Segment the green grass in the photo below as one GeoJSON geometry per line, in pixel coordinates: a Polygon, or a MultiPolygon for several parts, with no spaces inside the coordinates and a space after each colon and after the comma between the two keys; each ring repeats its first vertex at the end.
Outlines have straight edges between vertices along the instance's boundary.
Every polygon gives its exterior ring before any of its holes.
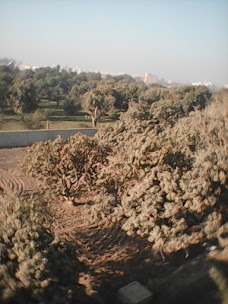
{"type": "MultiPolygon", "coordinates": [[[[51,110],[51,117],[49,121],[49,129],[60,129],[83,128],[92,128],[92,124],[90,119],[88,119],[88,115],[83,111],[79,112],[77,116],[70,116],[65,113],[60,104],[59,108],[56,102],[52,101],[42,100],[39,105],[39,109],[47,109],[51,110]]],[[[28,130],[24,124],[22,120],[22,115],[12,114],[10,115],[4,115],[4,121],[0,123],[0,131],[11,131],[28,130]]],[[[102,127],[108,124],[112,125],[116,122],[107,117],[105,117],[97,124],[97,128],[102,127]]],[[[46,120],[43,123],[43,128],[46,129],[46,120]]]]}
{"type": "MultiPolygon", "coordinates": [[[[81,128],[92,128],[92,123],[88,121],[69,121],[65,120],[63,121],[49,121],[49,129],[62,129],[81,128]]],[[[22,121],[13,121],[9,120],[6,122],[1,126],[0,127],[0,131],[11,131],[28,130],[22,121]]],[[[97,127],[103,127],[106,125],[112,125],[116,122],[112,121],[108,121],[102,122],[102,121],[98,123],[97,127]]],[[[44,130],[46,127],[46,121],[43,122],[44,130]]]]}
{"type": "Polygon", "coordinates": [[[7,120],[0,128],[0,131],[13,131],[22,130],[26,130],[26,128],[23,124],[22,122],[18,121],[11,120],[7,120]]]}

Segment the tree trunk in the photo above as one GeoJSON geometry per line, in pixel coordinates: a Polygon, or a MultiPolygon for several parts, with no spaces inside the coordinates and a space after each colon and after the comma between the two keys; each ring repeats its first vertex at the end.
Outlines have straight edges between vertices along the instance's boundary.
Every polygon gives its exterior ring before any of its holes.
{"type": "Polygon", "coordinates": [[[46,129],[49,129],[49,120],[47,118],[46,123],[46,129]]]}
{"type": "Polygon", "coordinates": [[[98,119],[99,118],[98,111],[98,107],[96,107],[94,111],[95,112],[91,114],[92,122],[93,127],[96,128],[98,119]]]}
{"type": "Polygon", "coordinates": [[[97,118],[92,116],[92,124],[93,128],[96,128],[97,124],[97,118]]]}

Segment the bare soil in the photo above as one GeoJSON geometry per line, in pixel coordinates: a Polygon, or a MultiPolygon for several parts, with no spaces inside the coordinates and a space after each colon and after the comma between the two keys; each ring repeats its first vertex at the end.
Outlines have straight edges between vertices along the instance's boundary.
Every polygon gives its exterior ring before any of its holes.
{"type": "MultiPolygon", "coordinates": [[[[75,254],[79,260],[84,266],[84,271],[80,273],[77,284],[84,285],[85,292],[90,299],[88,303],[117,303],[116,293],[118,289],[133,281],[138,281],[150,290],[154,295],[152,303],[156,304],[171,303],[194,303],[207,304],[221,303],[221,299],[218,294],[218,289],[208,274],[211,264],[205,261],[206,251],[204,246],[197,246],[190,248],[188,252],[178,252],[165,258],[162,253],[153,253],[149,242],[140,238],[127,236],[125,232],[121,230],[120,226],[112,223],[107,220],[102,220],[95,225],[90,223],[89,218],[89,211],[92,205],[93,194],[91,193],[90,197],[83,197],[75,206],[63,200],[51,203],[49,207],[55,215],[53,230],[65,240],[75,245],[77,249],[75,254]]],[[[38,189],[36,181],[27,176],[21,175],[19,163],[25,157],[27,148],[14,148],[12,149],[0,149],[0,178],[4,176],[12,176],[23,181],[25,190],[38,189]]],[[[223,263],[220,267],[227,273],[227,265],[223,263]]]]}

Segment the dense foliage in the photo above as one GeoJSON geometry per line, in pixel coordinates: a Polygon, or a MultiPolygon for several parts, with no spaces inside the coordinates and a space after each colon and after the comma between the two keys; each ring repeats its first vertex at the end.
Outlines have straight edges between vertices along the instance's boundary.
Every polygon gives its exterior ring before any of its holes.
{"type": "Polygon", "coordinates": [[[91,116],[93,126],[96,126],[97,121],[103,116],[108,115],[111,117],[117,113],[122,111],[126,111],[130,100],[139,98],[140,93],[145,87],[144,83],[139,83],[132,77],[128,75],[112,76],[108,75],[103,79],[100,73],[82,72],[83,73],[72,72],[68,72],[58,66],[54,68],[49,67],[32,70],[28,70],[20,71],[13,62],[9,65],[4,65],[0,66],[0,111],[6,114],[10,112],[22,115],[33,112],[41,108],[40,103],[43,100],[55,102],[57,107],[63,109],[67,115],[77,115],[81,109],[91,116]]]}
{"type": "MultiPolygon", "coordinates": [[[[210,92],[205,88],[184,87],[175,89],[158,88],[150,90],[151,98],[145,95],[136,102],[132,101],[127,111],[114,126],[99,131],[97,137],[92,139],[77,135],[66,141],[59,139],[55,141],[37,144],[32,147],[25,163],[29,164],[27,171],[45,181],[46,186],[52,189],[59,189],[57,185],[66,185],[69,192],[68,196],[77,195],[78,183],[83,176],[83,183],[84,191],[96,191],[94,198],[96,203],[91,212],[107,218],[113,222],[119,222],[128,235],[138,235],[148,240],[155,251],[159,251],[165,254],[188,248],[192,244],[197,244],[214,237],[217,231],[227,221],[228,173],[228,142],[227,91],[217,93],[212,97],[210,92]],[[66,176],[71,182],[66,182],[66,176]]],[[[58,190],[55,192],[58,197],[62,190],[58,190]]]]}
{"type": "Polygon", "coordinates": [[[102,143],[112,143],[116,159],[111,166],[104,168],[99,177],[100,187],[103,185],[107,203],[103,201],[102,210],[106,210],[106,214],[114,221],[123,221],[123,229],[130,235],[137,234],[148,239],[153,245],[154,249],[169,253],[199,242],[212,237],[216,231],[225,221],[228,192],[228,179],[227,175],[228,169],[228,123],[225,110],[227,106],[227,91],[220,99],[213,102],[204,110],[201,109],[210,101],[196,98],[191,102],[185,93],[183,100],[162,99],[148,107],[131,108],[114,127],[99,134],[102,143]],[[116,191],[114,197],[110,190],[110,182],[116,191]],[[197,106],[198,111],[191,111],[197,106]]]}
{"type": "Polygon", "coordinates": [[[46,206],[42,201],[41,197],[35,196],[29,198],[21,197],[15,197],[11,195],[5,195],[0,197],[0,202],[1,206],[0,213],[0,303],[7,303],[73,303],[78,302],[78,297],[82,298],[80,289],[77,283],[78,275],[82,268],[79,261],[75,258],[75,248],[66,243],[61,242],[58,238],[51,233],[51,227],[52,219],[47,210],[46,206]]]}
{"type": "Polygon", "coordinates": [[[61,196],[73,201],[78,192],[82,190],[95,187],[98,173],[99,167],[107,162],[106,157],[108,154],[108,147],[100,145],[97,139],[84,136],[78,133],[77,135],[70,137],[69,140],[65,140],[59,137],[53,141],[41,142],[37,143],[30,147],[28,156],[25,158],[23,166],[26,172],[39,180],[41,185],[44,190],[51,190],[48,195],[52,193],[56,196],[61,196]]]}

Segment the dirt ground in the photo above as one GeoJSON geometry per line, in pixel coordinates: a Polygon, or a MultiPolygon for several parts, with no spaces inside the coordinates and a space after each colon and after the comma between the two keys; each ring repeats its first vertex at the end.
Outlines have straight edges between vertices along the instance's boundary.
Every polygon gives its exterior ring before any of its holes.
{"type": "MultiPolygon", "coordinates": [[[[91,298],[91,303],[117,303],[116,297],[118,289],[133,281],[138,281],[150,290],[154,294],[152,304],[175,303],[194,303],[207,304],[221,303],[216,286],[209,276],[208,272],[212,264],[205,261],[206,251],[204,246],[198,246],[190,248],[188,252],[181,252],[165,257],[160,254],[156,254],[152,252],[150,244],[145,240],[135,237],[129,237],[122,231],[118,225],[104,220],[95,225],[91,225],[89,221],[89,212],[92,205],[92,201],[85,198],[75,206],[70,204],[65,201],[55,202],[50,206],[56,217],[52,228],[64,239],[77,245],[76,254],[78,258],[85,266],[85,270],[80,274],[78,283],[84,285],[86,294],[91,298]]],[[[12,184],[15,184],[15,188],[20,188],[19,181],[23,181],[23,186],[25,190],[31,191],[39,188],[34,180],[27,176],[23,176],[20,171],[19,164],[26,154],[26,148],[14,148],[12,149],[0,149],[0,179],[6,176],[11,179],[12,184]]],[[[227,267],[224,263],[221,267],[227,272],[227,267]]]]}

